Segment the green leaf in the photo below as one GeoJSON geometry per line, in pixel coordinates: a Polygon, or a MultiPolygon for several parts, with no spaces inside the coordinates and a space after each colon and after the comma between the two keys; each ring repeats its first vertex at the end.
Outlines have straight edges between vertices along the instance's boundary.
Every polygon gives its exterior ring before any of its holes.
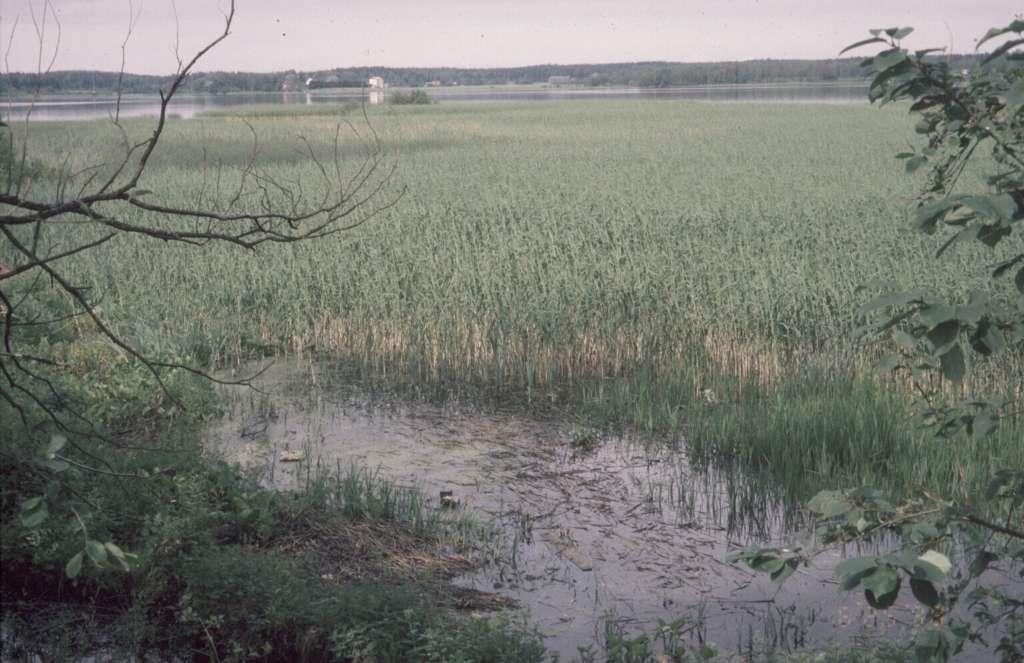
{"type": "Polygon", "coordinates": [[[83,553],[79,552],[68,561],[65,567],[65,573],[67,577],[73,579],[77,577],[81,571],[83,559],[83,553]]]}
{"type": "Polygon", "coordinates": [[[912,540],[919,543],[936,539],[939,535],[939,530],[933,523],[925,521],[914,523],[910,528],[910,535],[912,540]]]}
{"type": "Polygon", "coordinates": [[[85,547],[85,551],[88,556],[96,565],[101,565],[107,561],[107,551],[105,547],[101,542],[93,540],[88,540],[85,547]]]}
{"type": "Polygon", "coordinates": [[[785,561],[784,565],[776,571],[771,573],[771,578],[772,580],[781,584],[783,582],[794,573],[800,562],[796,559],[790,559],[785,561]]]}
{"type": "Polygon", "coordinates": [[[923,156],[915,156],[908,159],[905,163],[905,171],[909,174],[913,173],[926,163],[927,163],[927,158],[923,156]]]}
{"type": "Polygon", "coordinates": [[[959,205],[959,197],[955,196],[951,196],[931,201],[920,206],[914,212],[915,223],[924,231],[929,232],[933,229],[935,224],[951,209],[959,205]]]}
{"type": "Polygon", "coordinates": [[[958,308],[957,317],[960,321],[972,324],[979,323],[988,311],[990,303],[990,297],[985,293],[976,291],[972,291],[969,295],[969,299],[967,305],[958,308]]]}
{"type": "Polygon", "coordinates": [[[855,588],[859,583],[862,577],[878,567],[878,558],[871,556],[866,556],[845,560],[836,566],[835,573],[843,589],[848,590],[855,588]]]}
{"type": "Polygon", "coordinates": [[[971,338],[972,348],[981,354],[988,355],[1002,351],[1007,345],[1004,334],[998,326],[985,322],[980,323],[976,333],[971,338]]]}
{"type": "Polygon", "coordinates": [[[989,225],[984,225],[979,228],[977,234],[977,239],[987,246],[991,248],[998,244],[1003,239],[1011,234],[1011,228],[1004,224],[1000,223],[989,225]]]}
{"type": "Polygon", "coordinates": [[[874,609],[886,609],[895,603],[901,584],[901,579],[897,570],[889,566],[878,566],[875,570],[865,576],[862,580],[867,601],[874,609]]]}
{"type": "Polygon", "coordinates": [[[808,504],[808,508],[814,512],[826,518],[834,517],[846,513],[851,508],[846,500],[843,493],[839,491],[820,491],[808,504]]]}
{"type": "Polygon", "coordinates": [[[918,338],[902,330],[893,330],[892,337],[895,343],[900,347],[906,350],[914,350],[916,347],[918,342],[918,338]]]}
{"type": "Polygon", "coordinates": [[[876,488],[869,486],[861,486],[850,493],[850,498],[880,511],[891,511],[893,507],[886,494],[876,488]]]}
{"type": "Polygon", "coordinates": [[[112,542],[107,542],[103,545],[109,553],[119,562],[124,571],[130,571],[130,568],[127,562],[125,553],[117,545],[112,542]]]}
{"type": "Polygon", "coordinates": [[[34,529],[43,523],[48,518],[48,509],[44,503],[41,508],[25,513],[21,514],[21,522],[24,527],[28,529],[34,529]]]}
{"type": "Polygon", "coordinates": [[[37,508],[41,503],[44,497],[40,496],[37,496],[24,500],[21,505],[21,511],[31,511],[37,508]]]}
{"type": "Polygon", "coordinates": [[[862,580],[862,584],[866,590],[870,591],[876,595],[876,597],[886,595],[890,593],[899,586],[899,575],[896,569],[886,565],[882,565],[876,567],[870,572],[865,575],[862,580]]]}
{"type": "Polygon", "coordinates": [[[940,356],[941,367],[943,376],[948,380],[954,382],[958,382],[962,380],[966,369],[963,352],[959,343],[954,343],[950,349],[940,356]]]}
{"type": "Polygon", "coordinates": [[[952,343],[956,342],[959,336],[960,326],[959,320],[946,320],[927,332],[926,336],[937,353],[949,347],[952,343]]]}
{"type": "Polygon", "coordinates": [[[985,43],[991,39],[1010,32],[1024,32],[1024,20],[1017,19],[1012,22],[1007,26],[1002,28],[992,28],[980,39],[976,46],[976,51],[985,43]]]}
{"type": "Polygon", "coordinates": [[[878,37],[872,37],[855,43],[850,45],[846,47],[840,51],[839,56],[849,51],[871,43],[888,43],[886,40],[878,37]]]}
{"type": "Polygon", "coordinates": [[[910,110],[912,112],[919,112],[945,102],[945,98],[941,96],[932,96],[920,97],[916,102],[911,105],[910,110]]]}
{"type": "Polygon", "coordinates": [[[1018,46],[1024,43],[1024,39],[1014,39],[1016,40],[1011,40],[1004,43],[998,47],[981,61],[984,65],[1006,54],[1009,50],[1018,46]]]}
{"type": "Polygon", "coordinates": [[[115,544],[112,542],[107,542],[103,545],[111,555],[118,559],[124,559],[125,555],[123,551],[115,544]]]}
{"type": "Polygon", "coordinates": [[[49,458],[52,458],[66,446],[67,442],[67,437],[60,435],[51,436],[49,444],[47,445],[46,454],[49,458]]]}
{"type": "Polygon", "coordinates": [[[1010,87],[1006,95],[1006,103],[1012,113],[1016,107],[1024,105],[1024,78],[1018,78],[1010,87]]]}
{"type": "Polygon", "coordinates": [[[931,329],[946,321],[957,319],[957,311],[955,307],[943,304],[930,304],[922,307],[919,313],[920,320],[931,329]]]}
{"type": "Polygon", "coordinates": [[[943,577],[948,574],[952,567],[951,563],[947,556],[935,550],[928,550],[917,558],[921,561],[925,562],[937,568],[941,571],[943,577]]]}
{"type": "Polygon", "coordinates": [[[969,570],[972,578],[976,578],[983,574],[991,562],[999,560],[998,556],[991,552],[986,550],[981,550],[972,562],[969,570]]]}
{"type": "Polygon", "coordinates": [[[965,196],[961,198],[962,204],[973,210],[978,214],[986,218],[1007,221],[1012,221],[1017,213],[1017,204],[1009,194],[999,194],[987,196],[965,196]]]}
{"type": "Polygon", "coordinates": [[[1000,263],[996,265],[992,273],[992,278],[998,278],[1000,277],[1018,263],[1024,261],[1024,253],[1012,259],[1000,263]]]}
{"type": "Polygon", "coordinates": [[[876,297],[860,307],[859,312],[862,315],[871,311],[891,306],[901,306],[912,303],[922,303],[927,295],[927,291],[920,289],[894,293],[885,293],[876,297]]]}
{"type": "Polygon", "coordinates": [[[914,27],[903,27],[890,34],[890,36],[897,40],[903,39],[914,31],[914,27]]]}
{"type": "Polygon", "coordinates": [[[70,465],[65,461],[58,459],[53,460],[46,460],[42,462],[42,465],[56,473],[60,473],[69,469],[70,465]]]}
{"type": "Polygon", "coordinates": [[[784,559],[774,556],[761,556],[750,560],[749,564],[751,568],[757,571],[773,574],[781,569],[785,563],[784,559]]]}
{"type": "Polygon", "coordinates": [[[873,59],[874,70],[880,74],[900,65],[906,63],[909,59],[906,51],[899,49],[891,49],[878,54],[873,59]]]}
{"type": "Polygon", "coordinates": [[[921,603],[929,607],[934,607],[941,602],[938,592],[933,584],[927,580],[911,578],[910,583],[911,590],[915,598],[921,603]]]}

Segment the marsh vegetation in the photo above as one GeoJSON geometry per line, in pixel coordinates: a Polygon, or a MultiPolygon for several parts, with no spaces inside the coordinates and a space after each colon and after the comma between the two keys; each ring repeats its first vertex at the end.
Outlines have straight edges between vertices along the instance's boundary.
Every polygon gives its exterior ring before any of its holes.
{"type": "MultiPolygon", "coordinates": [[[[887,480],[904,487],[929,485],[965,495],[979,487],[983,458],[1012,465],[1022,460],[1014,429],[1003,431],[980,452],[972,443],[937,444],[901,416],[901,387],[871,377],[871,356],[851,339],[858,307],[880,279],[902,284],[929,283],[954,295],[989,287],[984,272],[968,280],[979,249],[965,247],[946,262],[933,261],[934,245],[901,241],[905,211],[917,188],[890,156],[907,136],[909,121],[901,110],[843,107],[575,101],[549,105],[442,105],[372,111],[369,118],[385,149],[402,165],[393,187],[404,191],[400,203],[370,223],[321,243],[244,253],[225,247],[150,252],[129,239],[69,263],[77,282],[105,295],[104,308],[127,335],[219,367],[266,354],[315,352],[355,362],[426,394],[514,394],[516,403],[598,416],[603,424],[658,430],[688,429],[688,442],[700,451],[754,461],[767,470],[804,478],[803,496],[816,489],[814,476],[845,482],[887,480]]],[[[227,168],[246,165],[255,128],[260,160],[288,182],[318,182],[301,138],[327,151],[340,121],[367,128],[359,110],[332,107],[284,115],[258,110],[172,123],[145,184],[155,198],[175,203],[216,196],[208,154],[227,168]]],[[[29,128],[37,160],[60,163],[70,143],[78,154],[102,153],[112,130],[103,121],[80,124],[35,124],[29,128]]],[[[966,391],[1020,391],[1022,363],[1012,355],[997,365],[980,367],[966,391]]],[[[340,153],[355,164],[367,146],[353,136],[340,153]]],[[[128,127],[141,134],[149,124],[139,119],[128,127]]]]}
{"type": "MultiPolygon", "coordinates": [[[[70,280],[101,298],[103,317],[119,335],[161,356],[239,375],[266,360],[303,361],[342,379],[308,386],[319,400],[357,385],[359,398],[460,405],[562,430],[561,447],[587,457],[593,442],[628,436],[646,463],[686,469],[671,484],[673,526],[693,521],[694,502],[726,491],[714,528],[749,521],[794,522],[806,517],[798,506],[821,489],[872,484],[905,496],[926,487],[970,504],[980,496],[995,469],[1024,467],[1021,420],[1008,419],[989,438],[938,439],[910,417],[912,382],[878,376],[872,368],[882,349],[862,346],[852,335],[858,308],[882,279],[909,286],[924,282],[956,298],[992,285],[973,265],[1011,255],[1016,247],[998,246],[993,257],[966,245],[942,262],[933,260],[936,244],[904,241],[902,219],[920,185],[892,158],[913,131],[904,107],[694,103],[674,100],[574,100],[548,104],[515,103],[237,108],[170,123],[142,183],[162,205],[259,205],[257,200],[231,200],[233,180],[255,154],[277,179],[316,197],[321,165],[310,154],[336,154],[340,168],[356,169],[372,148],[399,164],[388,190],[402,195],[370,222],[322,240],[242,253],[228,246],[158,246],[128,235],[63,263],[70,280]]],[[[40,473],[7,471],[39,444],[3,415],[5,565],[19,564],[17,576],[5,572],[5,596],[24,596],[34,582],[62,600],[100,596],[120,615],[121,641],[211,657],[290,652],[308,659],[422,660],[525,660],[542,656],[537,634],[515,619],[456,616],[431,606],[452,594],[453,559],[495,549],[482,533],[491,520],[513,533],[550,503],[550,495],[511,516],[500,509],[439,514],[432,494],[439,478],[425,475],[426,494],[394,487],[398,474],[371,480],[347,463],[387,464],[364,447],[358,460],[308,445],[293,492],[270,493],[263,463],[252,477],[210,458],[200,442],[216,424],[224,398],[183,370],[165,378],[176,403],[129,357],[101,341],[92,325],[71,317],[50,334],[19,328],[22,344],[73,369],[54,378],[126,445],[116,455],[117,474],[147,473],[144,483],[106,477],[79,497],[95,504],[85,540],[114,541],[139,555],[136,577],[87,564],[81,580],[65,585],[57,580],[74,548],[61,535],[70,522],[56,517],[27,543],[17,519],[25,495],[49,491],[40,473]],[[363,541],[371,551],[383,537],[433,573],[428,587],[389,557],[339,584],[329,564],[359,555],[343,547],[363,541]],[[248,605],[266,629],[248,638],[222,605],[248,605]],[[164,619],[180,637],[164,643],[155,629],[164,619]],[[364,584],[367,577],[395,580],[384,588],[364,584]]],[[[105,121],[20,125],[34,158],[36,187],[56,187],[55,168],[75,169],[110,151],[119,131],[105,121]]],[[[1024,356],[1012,353],[974,366],[966,383],[942,387],[955,395],[997,393],[1024,399],[1024,356]]],[[[635,623],[595,633],[623,662],[655,655],[629,637],[671,622],[669,603],[635,623]]],[[[681,624],[661,630],[688,655],[702,655],[706,632],[681,624]]],[[[67,315],[70,304],[58,291],[33,303],[41,320],[67,315]]],[[[715,639],[724,654],[767,643],[743,632],[715,639]]],[[[693,556],[723,553],[734,544],[732,530],[709,538],[693,556]]],[[[843,629],[834,624],[789,646],[826,647],[843,629]]],[[[129,136],[145,136],[150,120],[122,120],[129,136]]],[[[163,220],[136,210],[133,222],[159,227],[163,220]]],[[[599,472],[568,463],[536,470],[599,472]]],[[[97,229],[68,224],[78,242],[97,229]]],[[[544,473],[522,477],[519,488],[536,487],[544,473]]],[[[65,239],[51,231],[48,249],[59,253],[65,239]]],[[[13,297],[29,285],[20,277],[8,282],[13,297]]],[[[619,517],[634,504],[622,502],[607,507],[619,517]]],[[[981,180],[981,168],[963,178],[967,188],[981,180]]],[[[0,264],[16,264],[4,244],[0,264]]],[[[658,547],[637,533],[636,546],[658,547]]],[[[288,197],[271,186],[262,195],[288,197]]]]}

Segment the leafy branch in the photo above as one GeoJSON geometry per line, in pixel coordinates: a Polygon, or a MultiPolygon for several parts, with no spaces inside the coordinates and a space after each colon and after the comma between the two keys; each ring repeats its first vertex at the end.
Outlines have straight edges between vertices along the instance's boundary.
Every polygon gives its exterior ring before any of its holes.
{"type": "MultiPolygon", "coordinates": [[[[873,44],[885,44],[885,49],[861,63],[875,74],[868,90],[871,103],[909,102],[909,111],[919,118],[914,130],[928,140],[923,148],[898,154],[909,174],[928,167],[928,182],[916,203],[913,217],[916,228],[929,236],[944,231],[948,236],[936,252],[936,260],[961,243],[979,242],[990,250],[1008,250],[991,269],[992,290],[971,292],[964,303],[951,303],[925,288],[883,292],[860,308],[859,315],[870,320],[857,331],[864,341],[889,340],[897,350],[877,362],[880,373],[908,373],[924,420],[946,439],[964,433],[983,438],[1020,413],[1019,394],[1002,394],[947,403],[948,386],[963,382],[974,356],[994,359],[1024,349],[1024,254],[1020,223],[1024,216],[1024,86],[1023,19],[984,34],[977,47],[1009,34],[973,71],[953,71],[933,48],[910,52],[900,44],[913,28],[871,29],[870,37],[847,47],[843,52],[873,44]],[[986,192],[963,192],[960,179],[985,148],[996,167],[985,179],[986,192]],[[1000,288],[1009,274],[1014,274],[1011,286],[1000,288]]],[[[986,645],[978,626],[993,626],[1003,635],[994,650],[1005,662],[1024,659],[1024,616],[1024,600],[1002,587],[992,586],[986,573],[994,564],[1007,563],[1024,579],[1024,468],[1003,468],[994,473],[979,511],[927,492],[899,504],[875,488],[821,492],[807,505],[816,518],[817,548],[751,546],[729,556],[781,582],[825,553],[859,541],[889,550],[844,560],[835,569],[842,590],[861,588],[870,607],[884,611],[895,603],[906,579],[914,599],[924,608],[928,627],[917,632],[912,645],[916,661],[944,661],[959,653],[968,640],[986,645]],[[955,609],[964,600],[978,622],[968,625],[955,609]]]]}

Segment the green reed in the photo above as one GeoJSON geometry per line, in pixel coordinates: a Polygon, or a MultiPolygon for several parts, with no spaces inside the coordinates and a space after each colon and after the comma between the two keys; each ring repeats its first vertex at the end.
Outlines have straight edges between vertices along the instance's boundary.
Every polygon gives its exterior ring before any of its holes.
{"type": "MultiPolygon", "coordinates": [[[[849,339],[856,308],[870,296],[857,288],[883,279],[908,286],[929,285],[956,295],[990,286],[971,247],[938,262],[932,258],[939,240],[908,236],[907,212],[918,184],[893,157],[912,134],[905,110],[854,106],[711,104],[674,101],[604,101],[474,104],[319,112],[229,114],[173,122],[144,185],[169,204],[211,196],[211,177],[219,171],[226,192],[236,166],[247,163],[256,133],[260,162],[285,182],[305,182],[316,195],[316,169],[298,136],[326,153],[340,125],[342,165],[355,168],[374,132],[398,168],[392,191],[406,190],[399,204],[357,229],[327,240],[246,252],[222,246],[180,247],[124,239],[68,265],[77,281],[105,294],[103,310],[123,334],[150,347],[170,347],[216,366],[271,352],[315,352],[362,364],[382,375],[418,384],[477,385],[652,430],[688,426],[695,445],[758,463],[769,457],[784,476],[781,458],[798,457],[827,482],[839,466],[846,477],[894,475],[887,458],[914,459],[926,446],[934,456],[919,479],[975,489],[990,457],[1022,461],[1007,432],[971,459],[947,446],[928,446],[906,421],[906,394],[899,386],[883,388],[866,378],[871,356],[849,339]],[[977,468],[960,473],[956,462],[977,468]]],[[[59,163],[70,140],[81,147],[71,161],[110,150],[112,131],[104,122],[33,126],[32,144],[40,158],[59,163]]],[[[969,389],[1011,391],[1024,382],[1024,360],[1015,356],[997,367],[982,367],[969,389]]],[[[142,134],[149,124],[133,119],[128,131],[142,134]]]]}

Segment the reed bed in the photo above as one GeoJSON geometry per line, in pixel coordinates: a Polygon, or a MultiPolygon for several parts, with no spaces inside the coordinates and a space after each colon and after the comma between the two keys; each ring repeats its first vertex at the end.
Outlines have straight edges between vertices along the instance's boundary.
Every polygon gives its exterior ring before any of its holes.
{"type": "MultiPolygon", "coordinates": [[[[907,286],[930,286],[954,296],[992,287],[980,265],[999,260],[967,246],[938,262],[933,255],[940,240],[908,235],[907,211],[920,182],[903,174],[893,155],[905,148],[913,129],[905,110],[855,106],[710,104],[675,101],[597,101],[504,104],[459,104],[292,114],[229,114],[173,122],[145,184],[161,201],[185,203],[210,194],[211,172],[230,180],[231,167],[246,163],[256,133],[261,162],[287,181],[317,180],[299,135],[325,151],[341,125],[343,160],[354,165],[374,133],[399,166],[394,186],[406,188],[398,205],[359,228],[328,240],[245,253],[224,246],[176,247],[126,240],[74,260],[74,277],[105,295],[103,310],[127,336],[150,347],[172,348],[218,366],[274,351],[337,357],[417,383],[476,383],[605,415],[623,424],[658,429],[691,425],[690,438],[699,448],[779,469],[790,464],[829,479],[906,473],[904,485],[940,479],[958,492],[976,488],[988,460],[957,476],[963,452],[936,452],[947,460],[915,469],[911,460],[931,438],[908,424],[858,429],[859,420],[901,420],[908,406],[899,386],[869,377],[873,350],[860,349],[850,338],[856,308],[871,296],[858,288],[884,280],[907,286]],[[765,417],[808,418],[814,426],[765,425],[765,417]],[[835,418],[825,399],[851,409],[835,418]],[[895,455],[907,463],[884,469],[895,455]]],[[[36,155],[57,162],[70,136],[84,155],[110,149],[111,129],[99,122],[32,127],[36,155]]],[[[967,391],[1020,393],[1024,359],[1010,355],[997,366],[980,366],[967,391]]],[[[1009,428],[987,447],[1000,462],[1024,464],[1018,428],[1009,428]]],[[[129,131],[145,131],[146,122],[132,120],[129,131]]]]}

